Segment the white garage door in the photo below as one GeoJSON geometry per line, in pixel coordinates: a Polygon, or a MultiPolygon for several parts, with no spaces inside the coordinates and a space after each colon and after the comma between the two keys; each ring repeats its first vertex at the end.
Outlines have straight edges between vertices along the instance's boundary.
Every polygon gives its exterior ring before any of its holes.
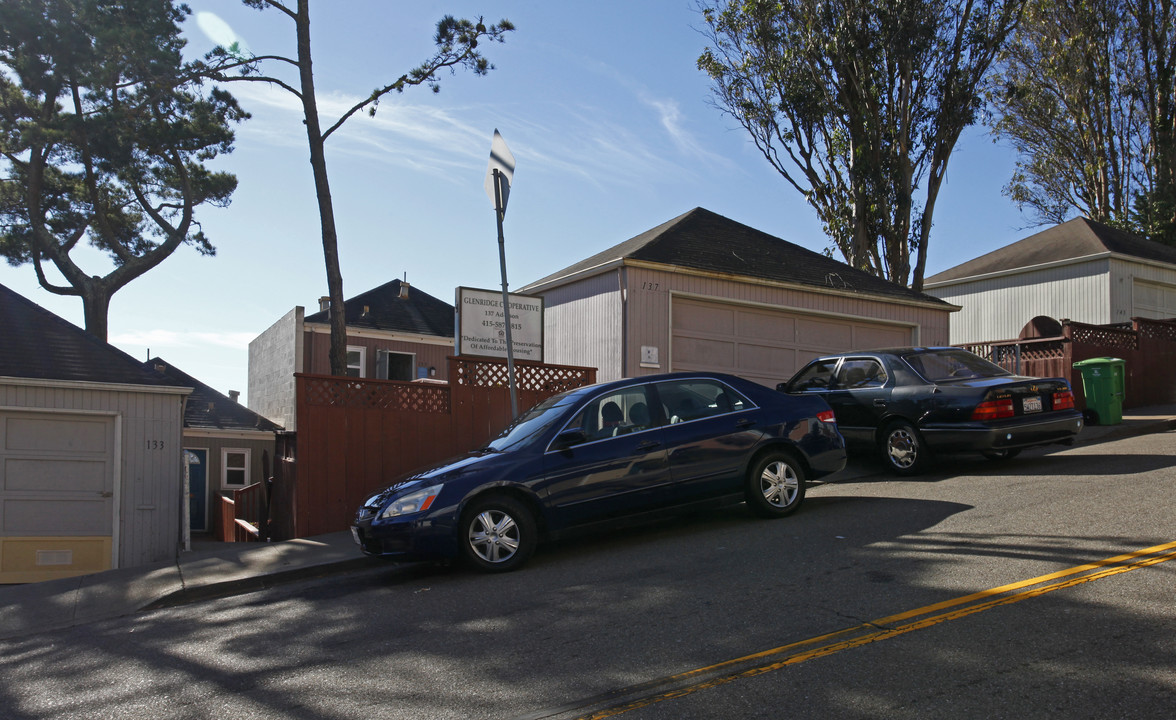
{"type": "Polygon", "coordinates": [[[109,416],[15,411],[0,411],[0,582],[27,582],[97,571],[111,567],[114,520],[115,442],[114,418],[109,416]]]}
{"type": "Polygon", "coordinates": [[[791,377],[793,373],[813,358],[823,354],[858,349],[904,346],[912,344],[912,328],[908,326],[878,323],[764,308],[680,298],[674,298],[672,304],[671,363],[673,371],[706,370],[734,374],[771,387],[791,377]]]}
{"type": "Polygon", "coordinates": [[[1167,319],[1176,318],[1176,286],[1135,280],[1134,285],[1132,317],[1139,317],[1153,319],[1167,319]]]}

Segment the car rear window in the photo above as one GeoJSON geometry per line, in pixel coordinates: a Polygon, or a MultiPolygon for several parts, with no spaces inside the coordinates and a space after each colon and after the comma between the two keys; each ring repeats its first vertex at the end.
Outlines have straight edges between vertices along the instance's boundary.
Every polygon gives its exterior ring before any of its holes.
{"type": "Polygon", "coordinates": [[[930,382],[1004,376],[1012,374],[999,366],[964,350],[946,349],[905,354],[903,358],[917,373],[930,382]]]}

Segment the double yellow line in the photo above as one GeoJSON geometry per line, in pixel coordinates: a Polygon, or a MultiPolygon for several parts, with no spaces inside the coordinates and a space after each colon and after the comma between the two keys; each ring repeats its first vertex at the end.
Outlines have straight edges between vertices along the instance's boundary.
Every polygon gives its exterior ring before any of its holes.
{"type": "MultiPolygon", "coordinates": [[[[883,640],[1004,605],[1008,605],[1058,590],[1164,562],[1176,558],[1176,542],[1171,542],[968,595],[875,620],[828,634],[693,670],[643,685],[674,688],[611,706],[581,717],[580,720],[600,720],[709,688],[764,674],[781,668],[883,640]]],[[[622,691],[614,695],[633,695],[622,691]]]]}

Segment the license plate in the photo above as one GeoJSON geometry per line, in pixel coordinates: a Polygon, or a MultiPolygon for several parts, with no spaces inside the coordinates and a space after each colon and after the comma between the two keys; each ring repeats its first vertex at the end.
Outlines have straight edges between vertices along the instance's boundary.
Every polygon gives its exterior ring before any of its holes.
{"type": "Polygon", "coordinates": [[[357,545],[362,545],[359,534],[358,529],[353,525],[350,529],[354,540],[357,545]]]}
{"type": "Polygon", "coordinates": [[[1037,396],[1023,398],[1022,408],[1024,413],[1030,413],[1041,412],[1043,408],[1041,398],[1037,396]]]}

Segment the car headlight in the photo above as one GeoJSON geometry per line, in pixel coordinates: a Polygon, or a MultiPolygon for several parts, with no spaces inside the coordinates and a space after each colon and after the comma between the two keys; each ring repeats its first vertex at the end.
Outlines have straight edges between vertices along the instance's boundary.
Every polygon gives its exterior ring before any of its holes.
{"type": "Polygon", "coordinates": [[[380,519],[385,519],[405,515],[424,512],[432,505],[443,486],[439,484],[415,491],[395,499],[388,504],[380,515],[380,519]]]}

